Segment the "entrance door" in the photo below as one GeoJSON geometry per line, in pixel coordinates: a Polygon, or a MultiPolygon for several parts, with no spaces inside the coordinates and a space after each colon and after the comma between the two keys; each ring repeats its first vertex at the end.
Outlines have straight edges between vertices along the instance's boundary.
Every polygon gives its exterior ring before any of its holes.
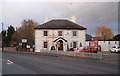
{"type": "Polygon", "coordinates": [[[58,42],[58,50],[62,50],[63,52],[63,42],[64,41],[60,40],[58,42]]]}

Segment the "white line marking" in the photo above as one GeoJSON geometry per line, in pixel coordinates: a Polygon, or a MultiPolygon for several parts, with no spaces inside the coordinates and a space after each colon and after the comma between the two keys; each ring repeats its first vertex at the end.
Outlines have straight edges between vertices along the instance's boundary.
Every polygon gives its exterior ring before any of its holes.
{"type": "Polygon", "coordinates": [[[12,61],[8,60],[7,59],[8,63],[6,64],[14,64],[12,61]]]}

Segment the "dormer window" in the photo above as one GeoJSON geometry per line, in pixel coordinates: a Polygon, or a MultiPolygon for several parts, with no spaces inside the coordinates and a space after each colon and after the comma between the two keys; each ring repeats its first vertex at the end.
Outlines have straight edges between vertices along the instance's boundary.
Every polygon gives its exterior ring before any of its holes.
{"type": "Polygon", "coordinates": [[[62,31],[58,31],[58,36],[62,36],[62,31]]]}

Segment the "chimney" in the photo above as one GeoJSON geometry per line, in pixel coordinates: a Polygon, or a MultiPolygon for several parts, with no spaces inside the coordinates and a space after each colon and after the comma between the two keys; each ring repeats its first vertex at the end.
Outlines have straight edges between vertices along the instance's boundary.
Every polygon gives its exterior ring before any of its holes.
{"type": "Polygon", "coordinates": [[[71,21],[75,23],[76,23],[76,16],[71,16],[71,21]]]}
{"type": "Polygon", "coordinates": [[[46,17],[45,15],[44,22],[48,22],[49,20],[47,15],[46,17]]]}

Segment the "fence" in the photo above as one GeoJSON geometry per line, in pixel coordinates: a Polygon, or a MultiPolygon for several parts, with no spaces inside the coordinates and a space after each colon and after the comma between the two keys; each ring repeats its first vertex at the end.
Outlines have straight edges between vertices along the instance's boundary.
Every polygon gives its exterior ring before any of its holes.
{"type": "Polygon", "coordinates": [[[102,59],[103,54],[101,53],[89,53],[79,52],[67,51],[63,51],[49,50],[50,51],[46,50],[41,50],[42,53],[47,53],[48,55],[61,56],[65,56],[78,57],[83,58],[96,59],[102,59]]]}

